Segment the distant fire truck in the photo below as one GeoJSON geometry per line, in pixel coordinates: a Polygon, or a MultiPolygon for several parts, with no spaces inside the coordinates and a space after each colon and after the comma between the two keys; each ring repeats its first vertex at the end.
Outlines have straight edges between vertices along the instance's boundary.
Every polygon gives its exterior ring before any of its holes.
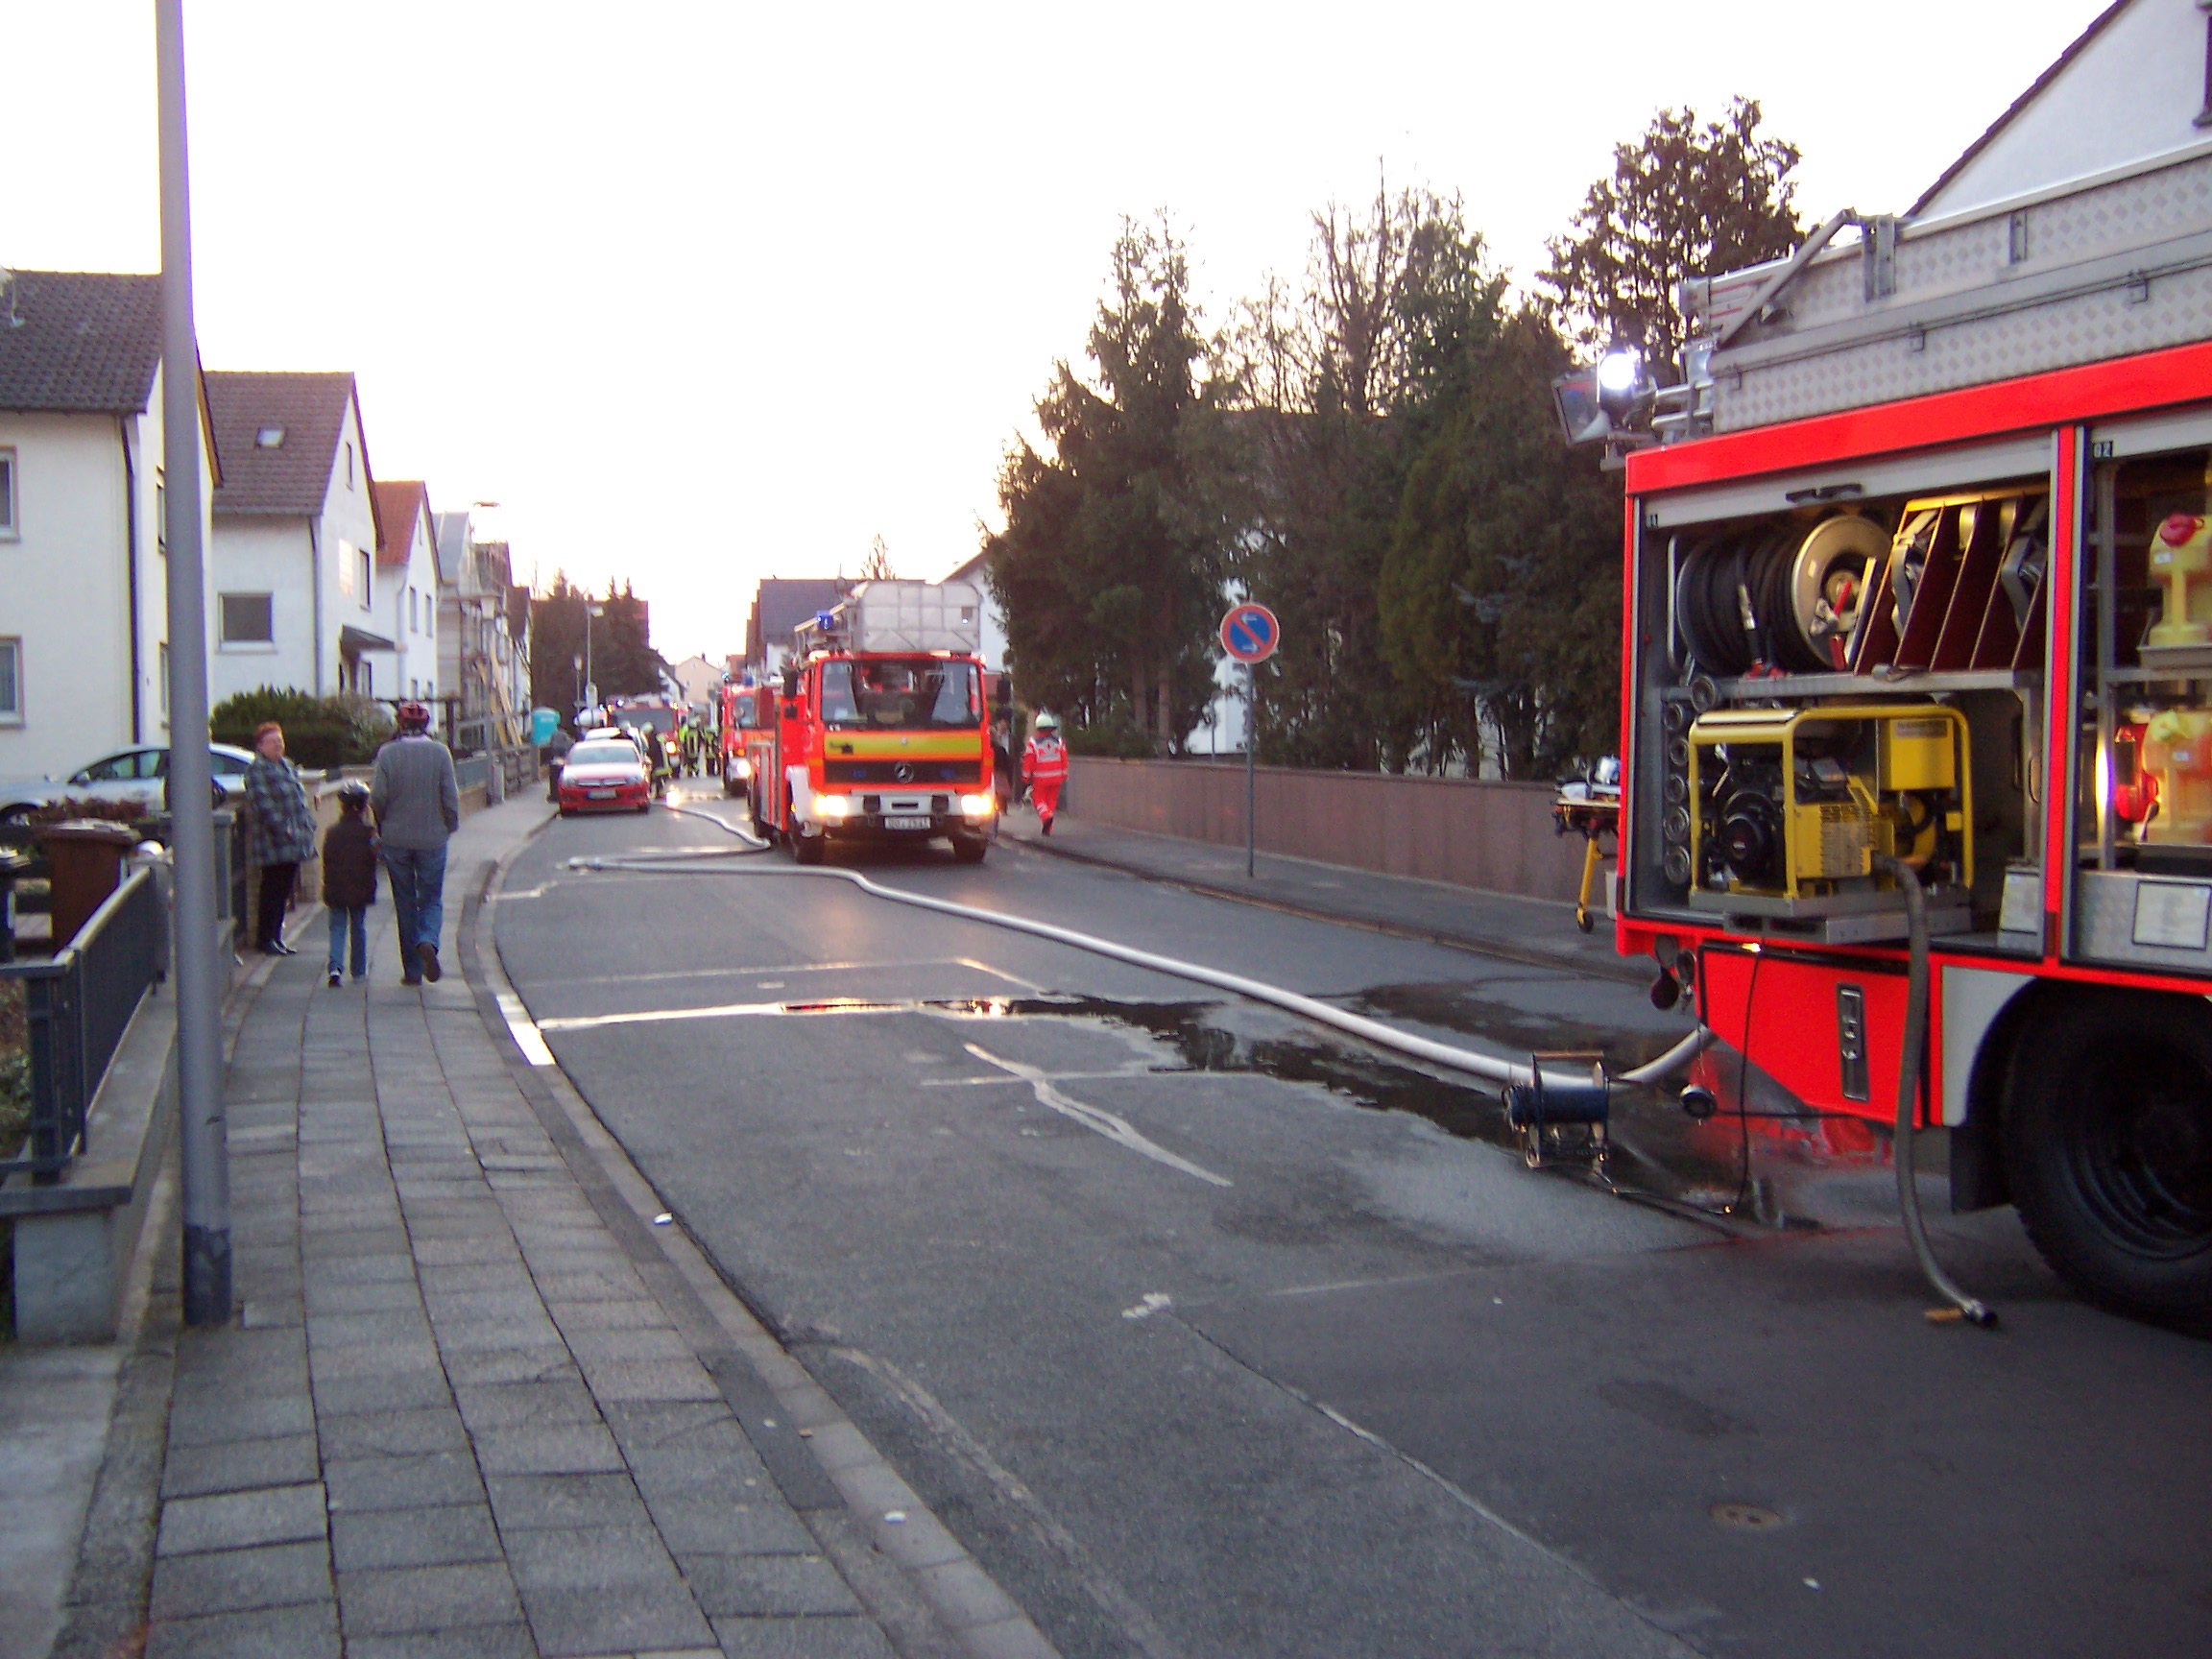
{"type": "MultiPolygon", "coordinates": [[[[1656,957],[1662,1003],[1686,989],[1719,1039],[1687,1103],[1726,1110],[1749,1075],[1818,1113],[1907,1120],[1945,1146],[1955,1209],[2014,1203],[2046,1260],[2092,1297],[2153,1316],[2212,1309],[2212,161],[2191,84],[2152,112],[2094,80],[2114,68],[2079,47],[1903,220],[1838,214],[1785,262],[1682,285],[1690,344],[1665,388],[1624,345],[1557,388],[1568,435],[1625,450],[1624,783],[1616,898],[1619,950],[1656,957]],[[2022,172],[2051,153],[2098,164],[2063,180],[2022,172]],[[2125,108],[2110,133],[2080,131],[2081,109],[2125,108]]],[[[2204,12],[2182,0],[2138,0],[2138,25],[2175,36],[2160,52],[2206,62],[2204,12]]]]}
{"type": "Polygon", "coordinates": [[[725,798],[749,793],[751,763],[747,756],[747,739],[758,717],[758,699],[756,686],[749,681],[727,680],[717,693],[716,719],[717,768],[725,798]]]}
{"type": "Polygon", "coordinates": [[[755,691],[755,722],[744,737],[752,818],[757,831],[784,842],[800,863],[819,863],[830,841],[878,843],[947,838],[961,861],[980,861],[989,850],[997,813],[984,670],[978,656],[980,595],[968,585],[881,580],[858,585],[841,603],[796,630],[794,660],[777,682],[755,691]]]}
{"type": "Polygon", "coordinates": [[[606,707],[611,720],[651,733],[651,740],[661,745],[670,770],[680,774],[682,770],[680,732],[688,714],[685,704],[661,696],[640,695],[611,699],[606,707]]]}

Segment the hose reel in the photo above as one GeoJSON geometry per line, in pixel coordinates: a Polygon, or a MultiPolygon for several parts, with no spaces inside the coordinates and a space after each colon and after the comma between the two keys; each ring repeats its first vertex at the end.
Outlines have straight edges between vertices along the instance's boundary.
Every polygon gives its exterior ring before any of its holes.
{"type": "Polygon", "coordinates": [[[1741,675],[1759,665],[1791,672],[1833,672],[1844,667],[1864,599],[1881,562],[1890,557],[1891,538],[1872,519],[1847,514],[1824,518],[1807,530],[1800,522],[1747,532],[1725,532],[1691,550],[1681,563],[1674,590],[1675,622],[1698,665],[1714,675],[1741,675]]]}

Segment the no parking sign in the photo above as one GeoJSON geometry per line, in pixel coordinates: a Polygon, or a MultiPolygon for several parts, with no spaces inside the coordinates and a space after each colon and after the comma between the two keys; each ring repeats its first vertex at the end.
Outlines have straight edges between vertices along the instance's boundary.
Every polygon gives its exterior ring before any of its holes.
{"type": "Polygon", "coordinates": [[[1265,607],[1255,603],[1242,603],[1232,608],[1223,618],[1218,632],[1226,653],[1236,661],[1251,666],[1264,661],[1278,648],[1280,630],[1276,615],[1265,607]]]}

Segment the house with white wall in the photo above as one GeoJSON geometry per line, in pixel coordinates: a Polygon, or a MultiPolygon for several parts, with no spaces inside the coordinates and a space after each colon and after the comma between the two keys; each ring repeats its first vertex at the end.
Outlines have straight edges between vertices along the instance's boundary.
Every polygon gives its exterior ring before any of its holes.
{"type": "MultiPolygon", "coordinates": [[[[157,275],[0,271],[0,777],[64,776],[112,749],[166,742],[169,696],[160,285],[157,275]]],[[[204,417],[200,452],[203,547],[210,541],[204,515],[220,477],[215,441],[204,417]]]]}
{"type": "Polygon", "coordinates": [[[381,537],[376,556],[373,608],[381,631],[393,640],[392,650],[373,654],[369,660],[377,684],[373,693],[386,699],[435,699],[440,692],[438,631],[441,585],[435,521],[424,483],[414,479],[373,483],[381,537]]]}
{"type": "Polygon", "coordinates": [[[349,373],[271,373],[218,371],[205,374],[207,399],[219,452],[230,458],[215,498],[207,582],[216,619],[216,644],[209,661],[210,701],[266,685],[322,694],[378,690],[370,662],[397,645],[381,625],[375,600],[376,506],[354,377],[349,373]]]}

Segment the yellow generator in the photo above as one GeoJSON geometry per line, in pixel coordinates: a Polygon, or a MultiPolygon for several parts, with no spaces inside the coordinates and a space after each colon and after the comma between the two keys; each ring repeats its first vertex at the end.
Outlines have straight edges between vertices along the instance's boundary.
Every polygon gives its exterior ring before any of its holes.
{"type": "Polygon", "coordinates": [[[1717,709],[1697,717],[1689,731],[1691,906],[1734,917],[1817,922],[1816,935],[1833,943],[1902,935],[1904,904],[1893,878],[1875,870],[1876,855],[1894,856],[1923,872],[1933,927],[1953,932],[1971,925],[1968,893],[1973,879],[1968,724],[1959,709],[1936,704],[1836,704],[1788,708],[1717,709]]]}

